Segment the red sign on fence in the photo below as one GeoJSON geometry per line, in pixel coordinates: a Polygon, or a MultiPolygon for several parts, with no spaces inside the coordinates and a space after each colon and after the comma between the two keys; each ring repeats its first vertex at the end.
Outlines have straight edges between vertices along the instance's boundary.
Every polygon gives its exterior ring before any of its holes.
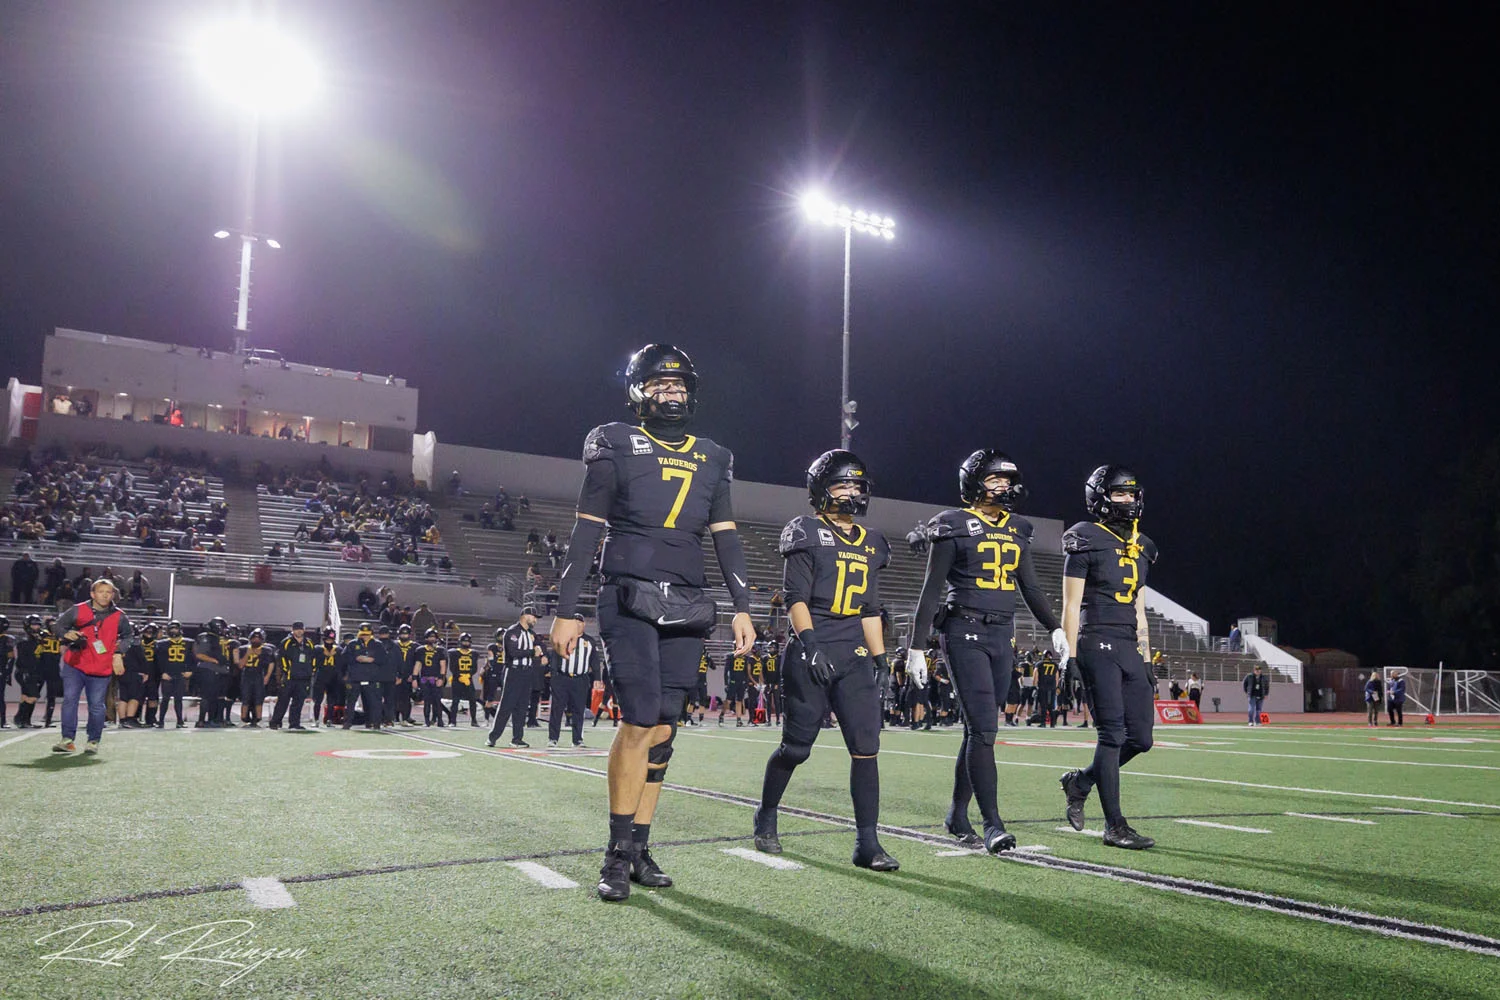
{"type": "Polygon", "coordinates": [[[1166,724],[1200,724],[1202,720],[1197,707],[1192,701],[1179,700],[1177,701],[1155,701],[1155,705],[1159,723],[1166,724]]]}

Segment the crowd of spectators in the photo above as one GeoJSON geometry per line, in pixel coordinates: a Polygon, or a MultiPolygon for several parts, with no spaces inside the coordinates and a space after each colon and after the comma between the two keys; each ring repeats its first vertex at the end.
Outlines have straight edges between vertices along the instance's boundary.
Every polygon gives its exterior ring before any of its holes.
{"type": "MultiPolygon", "coordinates": [[[[515,519],[518,511],[525,510],[529,511],[531,506],[529,499],[525,494],[513,498],[503,486],[500,486],[493,501],[487,501],[481,508],[478,519],[480,526],[486,529],[511,531],[515,530],[515,519]]],[[[450,487],[457,491],[457,487],[450,482],[450,487]]]]}
{"type": "Polygon", "coordinates": [[[12,562],[10,602],[14,604],[35,604],[54,605],[61,611],[88,597],[92,583],[97,580],[107,580],[115,586],[120,604],[136,608],[146,605],[152,597],[152,587],[149,579],[138,568],[128,577],[123,577],[108,565],[96,577],[91,567],[85,565],[78,574],[71,573],[61,557],[55,559],[44,569],[28,549],[12,562]]]}
{"type": "Polygon", "coordinates": [[[54,451],[38,457],[24,456],[11,498],[0,508],[0,540],[47,541],[76,544],[85,540],[135,542],[146,548],[170,548],[186,551],[224,551],[222,539],[228,515],[228,504],[210,498],[205,469],[184,467],[165,456],[147,458],[145,476],[94,455],[72,456],[54,451]]]}

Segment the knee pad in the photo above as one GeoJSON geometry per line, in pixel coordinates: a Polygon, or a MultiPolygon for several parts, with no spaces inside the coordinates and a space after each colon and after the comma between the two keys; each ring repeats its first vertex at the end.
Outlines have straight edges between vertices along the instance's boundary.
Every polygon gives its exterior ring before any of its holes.
{"type": "Polygon", "coordinates": [[[812,746],[801,744],[791,744],[784,742],[780,746],[778,751],[783,763],[792,766],[797,766],[809,759],[812,746]]]}
{"type": "Polygon", "coordinates": [[[670,734],[666,740],[650,747],[647,754],[648,767],[646,781],[651,782],[659,782],[663,780],[664,773],[674,751],[673,744],[677,728],[675,718],[670,725],[670,734]]]}

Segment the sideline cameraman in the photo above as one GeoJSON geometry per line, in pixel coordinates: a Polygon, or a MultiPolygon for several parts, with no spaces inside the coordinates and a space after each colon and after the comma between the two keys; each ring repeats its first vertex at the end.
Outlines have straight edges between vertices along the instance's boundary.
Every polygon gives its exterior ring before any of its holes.
{"type": "Polygon", "coordinates": [[[80,695],[87,692],[88,706],[85,754],[98,754],[105,721],[105,701],[111,677],[124,673],[123,653],[135,643],[133,627],[115,604],[119,592],[108,578],[99,578],[90,587],[90,600],[67,609],[53,625],[53,633],[64,641],[65,649],[61,671],[63,693],[60,741],[52,747],[55,753],[74,753],[80,695]]]}

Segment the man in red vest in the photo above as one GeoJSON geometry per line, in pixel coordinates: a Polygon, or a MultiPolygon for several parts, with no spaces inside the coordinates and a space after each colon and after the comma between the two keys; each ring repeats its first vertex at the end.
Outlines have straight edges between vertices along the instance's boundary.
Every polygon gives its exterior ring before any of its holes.
{"type": "Polygon", "coordinates": [[[123,653],[135,643],[133,627],[114,603],[119,593],[108,578],[94,580],[90,590],[90,600],[70,608],[61,615],[53,626],[54,634],[63,640],[65,648],[61,670],[63,693],[60,741],[52,748],[55,753],[74,753],[79,699],[87,691],[88,707],[86,755],[97,754],[102,736],[105,718],[105,701],[111,677],[124,673],[123,653]]]}

